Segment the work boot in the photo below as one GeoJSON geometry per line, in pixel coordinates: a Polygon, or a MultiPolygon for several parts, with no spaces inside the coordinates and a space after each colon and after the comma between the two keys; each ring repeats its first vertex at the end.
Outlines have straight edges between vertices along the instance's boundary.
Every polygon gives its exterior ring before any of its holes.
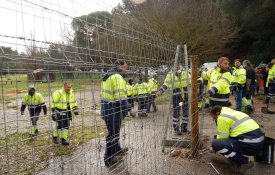
{"type": "Polygon", "coordinates": [[[122,148],[118,153],[118,155],[124,156],[128,151],[129,150],[126,146],[125,148],[122,148]]]}
{"type": "Polygon", "coordinates": [[[203,107],[208,108],[210,107],[210,104],[209,103],[205,103],[205,106],[203,107]]]}
{"type": "Polygon", "coordinates": [[[35,135],[33,134],[29,134],[29,139],[32,140],[34,139],[35,135]]]}
{"type": "Polygon", "coordinates": [[[59,144],[59,142],[58,137],[53,137],[53,143],[55,144],[59,144]]]}
{"type": "Polygon", "coordinates": [[[242,164],[238,167],[241,167],[239,169],[239,173],[243,173],[247,170],[252,168],[254,166],[254,162],[250,161],[246,164],[242,164]]]}
{"type": "Polygon", "coordinates": [[[69,143],[66,139],[62,138],[61,140],[61,144],[63,145],[67,145],[65,146],[69,145],[69,143]]]}
{"type": "Polygon", "coordinates": [[[182,123],[181,126],[181,131],[184,133],[188,132],[187,128],[187,124],[186,123],[182,123]]]}
{"type": "Polygon", "coordinates": [[[177,130],[176,131],[175,129],[174,134],[178,136],[183,135],[183,133],[181,131],[177,130]]]}
{"type": "Polygon", "coordinates": [[[115,156],[110,160],[106,161],[104,161],[106,167],[109,167],[123,160],[123,156],[119,155],[115,156]]]}
{"type": "Polygon", "coordinates": [[[38,129],[36,129],[35,131],[35,135],[36,137],[39,133],[38,129]]]}
{"type": "Polygon", "coordinates": [[[135,116],[134,112],[131,111],[129,112],[131,117],[135,117],[135,116]]]}

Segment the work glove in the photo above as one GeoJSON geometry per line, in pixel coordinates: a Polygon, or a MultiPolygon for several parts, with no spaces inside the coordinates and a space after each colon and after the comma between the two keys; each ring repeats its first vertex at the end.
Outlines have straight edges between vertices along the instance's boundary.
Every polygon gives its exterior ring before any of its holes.
{"type": "Polygon", "coordinates": [[[57,121],[58,119],[59,114],[56,108],[52,108],[52,115],[51,116],[53,121],[57,121]]]}
{"type": "Polygon", "coordinates": [[[209,98],[211,94],[210,93],[208,90],[207,92],[203,93],[203,98],[209,98]]]}
{"type": "Polygon", "coordinates": [[[79,115],[78,107],[76,105],[74,108],[73,106],[73,111],[74,115],[79,115]]]}

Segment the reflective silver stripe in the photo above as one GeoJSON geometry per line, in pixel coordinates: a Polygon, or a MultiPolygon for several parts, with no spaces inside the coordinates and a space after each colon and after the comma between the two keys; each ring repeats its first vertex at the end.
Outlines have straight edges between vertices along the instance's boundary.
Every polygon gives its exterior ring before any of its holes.
{"type": "Polygon", "coordinates": [[[217,153],[222,154],[228,152],[228,149],[224,148],[222,149],[223,150],[217,151],[217,153]]]}
{"type": "Polygon", "coordinates": [[[111,100],[106,98],[101,97],[101,100],[103,100],[109,103],[115,103],[116,101],[115,100],[111,100]]]}
{"type": "Polygon", "coordinates": [[[122,89],[116,89],[115,92],[117,93],[118,92],[122,92],[126,93],[126,90],[122,89]]]}
{"type": "Polygon", "coordinates": [[[113,92],[108,90],[102,89],[101,93],[102,92],[103,94],[103,92],[108,94],[113,95],[113,92]]]}
{"type": "Polygon", "coordinates": [[[215,101],[226,102],[230,100],[227,98],[219,98],[209,97],[210,101],[211,100],[215,101]]]}
{"type": "Polygon", "coordinates": [[[238,76],[246,76],[246,74],[241,74],[238,76]]]}
{"type": "Polygon", "coordinates": [[[181,92],[175,92],[177,93],[173,93],[173,95],[181,95],[181,92]]]}
{"type": "Polygon", "coordinates": [[[230,83],[230,82],[227,78],[223,77],[219,78],[225,80],[229,85],[230,83]]]}
{"type": "Polygon", "coordinates": [[[101,100],[105,100],[104,101],[113,103],[118,102],[122,100],[126,100],[129,98],[125,97],[122,97],[116,100],[113,100],[101,97],[101,100]]]}
{"type": "Polygon", "coordinates": [[[232,116],[228,114],[221,113],[220,115],[224,117],[226,117],[231,119],[236,123],[230,127],[230,130],[232,130],[236,128],[237,126],[246,121],[250,119],[252,119],[248,116],[247,116],[239,120],[233,116],[232,116]]]}
{"type": "Polygon", "coordinates": [[[264,140],[264,136],[260,136],[262,137],[251,139],[247,139],[245,138],[241,140],[240,138],[238,141],[246,143],[258,143],[263,141],[264,140]]]}
{"type": "Polygon", "coordinates": [[[235,117],[227,114],[221,113],[220,115],[224,117],[229,118],[236,122],[238,121],[235,117]]]}
{"type": "Polygon", "coordinates": [[[209,90],[214,94],[215,94],[215,90],[212,88],[209,90]]]}
{"type": "Polygon", "coordinates": [[[229,136],[229,133],[221,132],[217,132],[218,135],[223,136],[229,136]]]}
{"type": "Polygon", "coordinates": [[[230,127],[230,130],[232,130],[236,128],[237,126],[246,121],[252,119],[248,116],[246,117],[245,117],[235,122],[235,124],[230,127]]]}
{"type": "Polygon", "coordinates": [[[231,153],[227,155],[223,155],[227,158],[232,157],[236,155],[236,152],[231,152],[231,153]]]}
{"type": "Polygon", "coordinates": [[[218,82],[210,81],[211,84],[216,84],[218,82]]]}
{"type": "Polygon", "coordinates": [[[70,102],[52,102],[55,104],[65,104],[70,103],[68,104],[72,103],[75,103],[77,101],[72,101],[70,102]]]}

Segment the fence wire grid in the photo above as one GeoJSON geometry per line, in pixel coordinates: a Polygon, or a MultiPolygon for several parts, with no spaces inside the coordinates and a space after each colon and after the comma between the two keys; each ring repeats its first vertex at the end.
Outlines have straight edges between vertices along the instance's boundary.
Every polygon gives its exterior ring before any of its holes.
{"type": "MultiPolygon", "coordinates": [[[[7,12],[15,25],[7,24],[12,29],[7,32],[0,33],[1,96],[0,129],[0,174],[143,174],[186,174],[185,166],[179,164],[180,158],[171,158],[168,152],[179,147],[178,142],[171,142],[169,146],[165,146],[166,140],[176,139],[183,140],[186,148],[191,146],[191,133],[186,133],[179,137],[174,135],[173,124],[173,106],[171,102],[173,93],[166,92],[156,97],[157,111],[152,111],[143,117],[139,115],[138,103],[134,102],[133,112],[135,116],[128,115],[123,119],[120,134],[121,146],[130,148],[128,152],[120,162],[108,168],[104,165],[105,137],[108,133],[105,123],[100,114],[101,106],[101,89],[102,75],[109,70],[117,59],[125,60],[129,66],[129,70],[125,80],[133,79],[135,85],[141,77],[145,81],[153,76],[158,82],[158,88],[162,86],[167,73],[172,70],[175,62],[182,65],[182,71],[186,71],[187,76],[185,81],[189,83],[184,92],[189,96],[188,105],[182,107],[180,117],[184,111],[188,113],[188,131],[192,130],[191,120],[197,111],[191,114],[191,104],[197,105],[194,101],[200,100],[200,96],[195,99],[190,97],[192,86],[198,82],[191,82],[191,75],[193,71],[190,67],[191,60],[183,46],[179,47],[177,43],[147,28],[142,27],[139,23],[122,14],[111,12],[112,6],[105,1],[90,0],[83,4],[79,1],[69,1],[67,6],[61,1],[41,0],[37,1],[25,0],[5,0],[0,6],[1,10],[7,12]],[[53,93],[62,88],[65,82],[71,83],[76,102],[79,110],[79,115],[73,115],[68,138],[71,145],[67,146],[54,144],[52,132],[56,125],[52,118],[51,106],[53,93]],[[26,108],[22,116],[20,110],[23,96],[28,93],[28,86],[34,86],[37,92],[43,95],[48,112],[44,116],[42,111],[36,126],[39,132],[33,139],[28,136],[32,125],[29,113],[26,108]],[[96,12],[87,4],[102,8],[102,12],[96,12]],[[61,41],[56,42],[54,38],[58,34],[61,41]],[[60,32],[55,31],[57,27],[60,32]]],[[[203,124],[203,117],[201,119],[200,128],[203,124]]],[[[202,130],[196,134],[202,135],[202,130]]],[[[178,120],[187,120],[182,117],[178,120]]],[[[147,106],[148,99],[144,105],[147,106]]]]}

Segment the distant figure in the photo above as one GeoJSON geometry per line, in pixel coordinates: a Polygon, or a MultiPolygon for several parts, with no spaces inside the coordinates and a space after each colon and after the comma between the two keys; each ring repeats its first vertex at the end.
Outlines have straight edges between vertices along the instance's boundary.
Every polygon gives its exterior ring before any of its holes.
{"type": "Polygon", "coordinates": [[[269,67],[267,82],[266,86],[269,88],[269,91],[266,97],[265,102],[267,105],[269,102],[271,97],[275,97],[275,59],[273,59],[270,64],[269,67]]]}
{"type": "Polygon", "coordinates": [[[77,105],[72,86],[70,83],[64,83],[64,84],[63,88],[54,92],[52,96],[52,101],[51,105],[52,113],[52,120],[56,122],[56,129],[53,130],[53,141],[54,145],[59,143],[58,136],[59,138],[59,132],[61,132],[61,144],[64,145],[69,145],[68,136],[69,136],[69,132],[70,122],[72,119],[72,113],[73,111],[74,115],[78,115],[79,114],[77,105]]]}
{"type": "Polygon", "coordinates": [[[155,76],[151,76],[148,82],[148,85],[151,91],[151,93],[149,97],[149,102],[147,108],[147,112],[150,113],[150,112],[151,104],[155,113],[157,111],[157,107],[155,103],[156,94],[158,90],[158,81],[156,80],[156,76],[154,75],[155,76]]]}
{"type": "Polygon", "coordinates": [[[235,69],[234,69],[232,74],[233,80],[232,79],[233,92],[235,96],[236,104],[236,110],[241,111],[242,105],[242,100],[243,88],[245,87],[246,81],[246,71],[241,64],[241,60],[239,59],[235,59],[234,63],[235,65],[235,69]]]}
{"type": "Polygon", "coordinates": [[[133,85],[134,80],[133,79],[129,79],[128,82],[127,86],[126,84],[127,91],[127,95],[128,101],[131,106],[131,110],[130,108],[129,111],[130,116],[135,117],[135,115],[132,110],[134,107],[134,83],[133,85]]]}
{"type": "Polygon", "coordinates": [[[28,89],[28,93],[23,96],[21,107],[21,114],[22,116],[27,105],[28,107],[28,109],[31,120],[31,124],[32,124],[29,135],[30,139],[33,139],[38,133],[39,132],[37,128],[37,122],[42,109],[43,108],[44,115],[47,115],[47,109],[43,96],[39,93],[37,93],[35,87],[30,86],[28,89]]]}
{"type": "Polygon", "coordinates": [[[217,135],[216,139],[212,143],[212,147],[213,151],[222,155],[227,158],[236,163],[238,167],[236,170],[240,173],[244,173],[244,171],[253,167],[253,162],[249,161],[249,160],[245,155],[250,156],[254,156],[261,152],[264,142],[264,135],[259,127],[259,125],[245,113],[237,111],[227,107],[215,106],[211,109],[210,114],[217,126],[217,135]]]}
{"type": "Polygon", "coordinates": [[[243,66],[246,70],[246,84],[244,90],[242,104],[242,111],[244,111],[249,114],[252,112],[253,112],[254,108],[252,102],[252,97],[254,94],[256,87],[256,73],[249,60],[244,60],[243,62],[243,66]]]}
{"type": "Polygon", "coordinates": [[[151,90],[149,88],[148,84],[145,82],[143,77],[140,77],[138,81],[135,85],[134,87],[134,91],[136,96],[136,98],[138,102],[138,116],[141,117],[146,117],[148,116],[147,112],[147,108],[149,100],[149,95],[151,94],[151,90]]]}

